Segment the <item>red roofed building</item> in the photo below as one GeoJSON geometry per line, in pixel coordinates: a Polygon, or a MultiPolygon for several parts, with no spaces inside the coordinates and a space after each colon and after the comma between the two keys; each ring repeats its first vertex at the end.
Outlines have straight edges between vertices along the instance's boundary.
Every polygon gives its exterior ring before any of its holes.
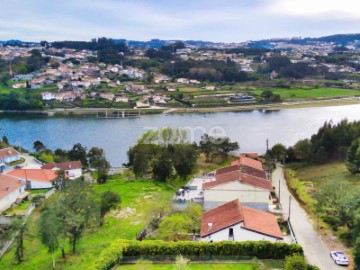
{"type": "Polygon", "coordinates": [[[201,237],[203,241],[212,241],[212,242],[228,240],[232,241],[265,240],[273,242],[280,241],[283,239],[282,233],[278,224],[275,216],[269,213],[240,205],[239,200],[233,200],[223,205],[203,213],[201,223],[201,237]]]}
{"type": "Polygon", "coordinates": [[[30,189],[37,189],[52,188],[52,182],[57,176],[57,172],[53,170],[39,169],[16,169],[14,170],[7,173],[7,174],[25,182],[26,182],[27,188],[30,189]]]}
{"type": "Polygon", "coordinates": [[[42,166],[42,169],[57,170],[61,170],[65,171],[66,176],[70,179],[74,179],[78,178],[82,176],[82,169],[83,167],[81,161],[68,161],[70,162],[57,163],[53,163],[55,162],[48,163],[42,166]]]}
{"type": "Polygon", "coordinates": [[[25,190],[25,182],[23,182],[14,177],[8,175],[0,174],[0,213],[1,213],[9,208],[15,203],[20,201],[24,198],[28,196],[28,194],[25,190]]]}
{"type": "Polygon", "coordinates": [[[20,153],[13,148],[11,147],[7,147],[9,148],[0,149],[0,172],[2,172],[2,169],[6,167],[9,163],[20,160],[20,153]]]}
{"type": "Polygon", "coordinates": [[[231,165],[245,165],[251,167],[252,167],[259,170],[263,170],[262,164],[263,163],[259,161],[252,158],[247,157],[241,154],[239,160],[237,160],[231,163],[231,165]]]}
{"type": "Polygon", "coordinates": [[[227,172],[216,176],[216,180],[206,183],[202,185],[204,197],[204,209],[208,210],[236,199],[239,199],[243,205],[266,211],[269,209],[269,204],[272,204],[271,196],[270,193],[273,189],[271,182],[263,178],[259,178],[251,175],[245,174],[238,170],[227,172]]]}

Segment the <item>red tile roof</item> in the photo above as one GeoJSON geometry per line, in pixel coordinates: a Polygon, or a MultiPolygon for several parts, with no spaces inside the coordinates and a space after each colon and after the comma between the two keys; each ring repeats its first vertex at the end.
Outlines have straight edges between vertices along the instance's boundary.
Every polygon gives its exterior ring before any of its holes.
{"type": "Polygon", "coordinates": [[[216,208],[203,213],[201,223],[201,237],[205,237],[211,234],[234,225],[243,222],[242,228],[249,230],[280,239],[283,239],[283,237],[275,216],[269,213],[262,211],[243,206],[241,206],[239,200],[235,200],[220,206],[216,208]]]}
{"type": "Polygon", "coordinates": [[[40,169],[16,169],[10,172],[7,174],[23,180],[29,180],[44,182],[52,182],[57,176],[57,172],[52,170],[40,169]]]}
{"type": "Polygon", "coordinates": [[[68,161],[70,162],[57,163],[53,163],[55,162],[48,163],[42,166],[42,169],[52,169],[57,168],[63,170],[70,170],[83,168],[81,161],[68,161]]]}
{"type": "Polygon", "coordinates": [[[282,233],[277,222],[276,218],[273,214],[262,211],[255,209],[243,206],[242,205],[242,210],[244,218],[244,222],[243,227],[246,229],[257,232],[267,235],[275,237],[281,239],[283,238],[282,233]]]}
{"type": "Polygon", "coordinates": [[[244,184],[245,184],[257,187],[271,191],[273,188],[271,182],[265,179],[256,177],[246,174],[242,173],[239,171],[233,171],[228,173],[217,175],[216,176],[216,180],[211,182],[205,183],[202,186],[203,189],[206,189],[211,188],[217,186],[235,181],[238,181],[244,184]]]}
{"type": "Polygon", "coordinates": [[[249,166],[243,165],[233,165],[231,166],[226,167],[219,169],[217,169],[215,173],[217,175],[219,175],[235,171],[239,171],[246,174],[251,175],[256,177],[261,178],[267,179],[267,175],[265,171],[254,168],[249,166]]]}
{"type": "Polygon", "coordinates": [[[14,149],[15,148],[9,147],[8,148],[0,149],[0,158],[4,157],[8,157],[12,156],[19,155],[19,152],[14,149]]]}
{"type": "Polygon", "coordinates": [[[243,216],[242,211],[239,200],[235,200],[208,211],[202,214],[201,225],[201,236],[203,237],[218,231],[222,229],[226,228],[243,221],[243,216]],[[210,222],[213,226],[208,226],[210,222]]]}
{"type": "Polygon", "coordinates": [[[21,186],[25,185],[25,183],[21,181],[20,181],[16,178],[8,175],[0,174],[0,200],[4,198],[21,187],[21,186]],[[8,189],[5,187],[9,187],[8,189]]]}
{"type": "Polygon", "coordinates": [[[240,155],[240,159],[235,161],[230,164],[233,165],[244,165],[249,166],[263,171],[262,162],[256,160],[251,158],[240,155]]]}

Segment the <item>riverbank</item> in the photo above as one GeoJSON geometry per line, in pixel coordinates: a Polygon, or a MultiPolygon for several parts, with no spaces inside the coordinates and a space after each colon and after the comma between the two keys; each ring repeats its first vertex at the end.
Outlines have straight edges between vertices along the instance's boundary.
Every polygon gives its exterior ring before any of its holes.
{"type": "Polygon", "coordinates": [[[159,107],[136,109],[130,109],[122,110],[110,108],[84,108],[62,109],[34,110],[27,110],[23,111],[17,110],[0,110],[0,114],[28,114],[49,117],[67,117],[96,118],[98,114],[103,114],[107,113],[109,116],[116,115],[120,112],[124,111],[130,114],[148,115],[151,114],[173,114],[196,113],[232,112],[258,110],[276,110],[321,107],[341,106],[348,105],[360,104],[360,97],[347,97],[345,98],[338,98],[314,100],[293,101],[269,104],[247,104],[235,106],[203,108],[165,108],[159,107]]]}

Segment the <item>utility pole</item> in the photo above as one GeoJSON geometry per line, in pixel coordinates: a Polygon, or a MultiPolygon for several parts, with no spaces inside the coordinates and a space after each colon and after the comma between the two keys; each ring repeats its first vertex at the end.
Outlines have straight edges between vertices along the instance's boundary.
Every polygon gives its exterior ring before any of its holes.
{"type": "Polygon", "coordinates": [[[278,200],[279,198],[279,204],[280,202],[281,194],[280,185],[280,181],[281,181],[279,177],[278,193],[279,197],[278,200]]]}
{"type": "Polygon", "coordinates": [[[269,140],[267,137],[266,142],[266,154],[269,150],[269,140]]]}

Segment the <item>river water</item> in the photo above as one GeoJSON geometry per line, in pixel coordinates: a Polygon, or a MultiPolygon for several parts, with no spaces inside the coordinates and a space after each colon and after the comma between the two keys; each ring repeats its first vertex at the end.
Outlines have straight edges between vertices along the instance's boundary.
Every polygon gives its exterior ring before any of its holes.
{"type": "Polygon", "coordinates": [[[174,127],[187,128],[191,139],[198,141],[203,132],[211,133],[216,136],[224,135],[240,143],[240,152],[257,152],[264,153],[266,149],[266,141],[268,137],[270,147],[279,142],[289,146],[304,138],[308,137],[317,131],[325,121],[332,121],[336,123],[345,118],[349,120],[360,120],[360,104],[354,105],[283,110],[275,111],[258,111],[232,112],[197,114],[170,114],[146,115],[133,119],[105,119],[36,117],[28,115],[22,116],[16,116],[0,115],[0,132],[6,135],[12,144],[19,145],[27,149],[32,149],[33,141],[40,140],[49,148],[54,149],[59,148],[70,149],[72,145],[79,142],[89,148],[96,146],[104,148],[108,159],[112,166],[118,166],[127,161],[126,153],[130,146],[134,145],[144,132],[150,129],[155,129],[167,126],[174,127]]]}

